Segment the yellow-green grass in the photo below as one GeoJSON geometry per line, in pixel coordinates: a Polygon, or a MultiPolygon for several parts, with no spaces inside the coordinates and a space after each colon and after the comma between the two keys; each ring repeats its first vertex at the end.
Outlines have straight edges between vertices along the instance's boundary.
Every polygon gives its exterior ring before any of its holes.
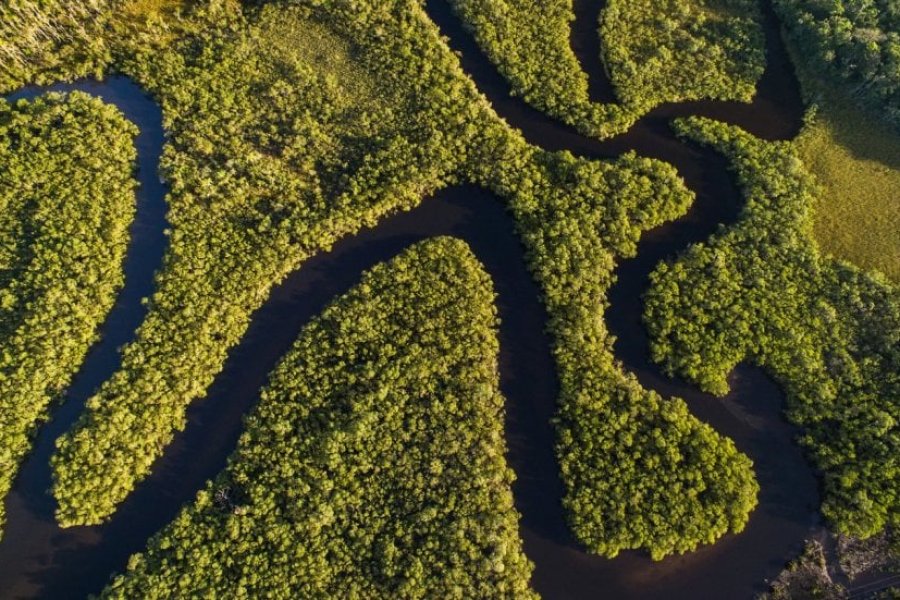
{"type": "Polygon", "coordinates": [[[187,3],[187,0],[126,0],[122,7],[122,12],[129,17],[145,19],[153,17],[162,17],[169,16],[184,8],[187,3]]]}
{"type": "Polygon", "coordinates": [[[895,282],[900,283],[900,133],[874,115],[865,113],[852,98],[813,79],[799,69],[806,94],[816,105],[815,113],[796,141],[799,153],[807,167],[817,178],[821,188],[814,223],[815,238],[823,251],[867,270],[879,271],[895,282]]]}
{"type": "Polygon", "coordinates": [[[277,57],[283,61],[294,61],[328,74],[328,78],[340,88],[342,92],[358,102],[376,102],[380,94],[372,78],[360,65],[348,43],[336,35],[324,25],[303,17],[301,12],[288,6],[279,6],[262,12],[259,22],[258,38],[261,49],[273,58],[277,57]]]}

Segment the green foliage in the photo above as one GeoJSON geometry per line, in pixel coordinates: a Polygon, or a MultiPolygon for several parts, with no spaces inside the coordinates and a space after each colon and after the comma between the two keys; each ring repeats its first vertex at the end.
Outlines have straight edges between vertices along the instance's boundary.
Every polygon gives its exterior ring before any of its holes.
{"type": "Polygon", "coordinates": [[[486,176],[500,194],[507,196],[527,247],[532,267],[543,287],[561,382],[557,453],[566,490],[564,503],[574,534],[590,551],[612,557],[622,549],[645,548],[656,558],[692,550],[730,531],[741,531],[756,503],[757,487],[749,459],[737,451],[733,443],[693,417],[681,399],[667,400],[642,388],[633,376],[624,372],[612,352],[612,340],[602,319],[606,292],[612,284],[616,256],[633,256],[640,232],[683,214],[692,198],[672,167],[628,154],[613,163],[600,163],[547,154],[537,157],[537,167],[509,162],[487,167],[496,171],[486,176]]]}
{"type": "Polygon", "coordinates": [[[652,354],[670,373],[679,373],[718,395],[727,392],[726,376],[739,361],[749,359],[770,370],[787,391],[790,419],[804,428],[802,442],[824,478],[823,512],[841,532],[866,538],[900,521],[900,293],[882,277],[868,275],[850,266],[821,257],[812,238],[811,217],[815,188],[790,143],[765,143],[736,128],[699,118],[679,123],[681,133],[719,149],[731,158],[747,202],[740,221],[703,244],[693,247],[674,263],[662,265],[652,276],[653,285],[647,297],[646,320],[653,334],[652,354]]]}
{"type": "Polygon", "coordinates": [[[496,320],[490,279],[462,241],[440,237],[417,245],[367,273],[353,290],[337,300],[306,327],[273,374],[224,473],[197,495],[196,501],[150,541],[146,553],[132,557],[127,572],[113,580],[102,597],[129,598],[215,597],[242,598],[535,598],[528,585],[531,567],[522,551],[510,486],[514,473],[505,465],[503,433],[504,400],[498,390],[496,320]]]}
{"type": "Polygon", "coordinates": [[[866,270],[878,270],[900,284],[900,238],[897,234],[897,225],[900,221],[900,138],[900,131],[886,128],[882,117],[859,109],[856,101],[826,81],[817,81],[807,69],[798,64],[797,69],[806,95],[814,104],[803,130],[796,140],[798,154],[821,188],[814,216],[814,232],[816,241],[823,252],[848,261],[866,270]]]}
{"type": "Polygon", "coordinates": [[[574,17],[571,0],[451,0],[459,16],[469,27],[483,51],[523,100],[572,126],[585,135],[606,138],[626,131],[640,116],[663,102],[707,98],[750,101],[765,65],[764,38],[758,25],[759,11],[755,0],[689,0],[641,1],[610,0],[601,15],[598,34],[602,42],[602,58],[621,104],[592,103],[588,94],[587,77],[570,46],[570,25],[574,17]]]}
{"type": "Polygon", "coordinates": [[[171,248],[136,342],[125,348],[121,370],[104,384],[73,431],[61,439],[53,464],[59,520],[65,525],[103,522],[146,474],[183,421],[187,404],[202,396],[271,286],[308,256],[390,212],[412,206],[432,190],[461,179],[483,184],[509,200],[548,298],[558,363],[564,376],[559,450],[568,491],[566,503],[578,534],[591,550],[611,555],[624,548],[649,548],[655,557],[694,547],[742,526],[756,499],[750,463],[729,444],[690,416],[681,401],[664,401],[646,392],[616,365],[601,317],[615,256],[632,254],[640,231],[682,213],[691,197],[668,166],[630,156],[614,163],[593,162],[537,151],[497,118],[465,75],[416,0],[348,4],[309,2],[273,3],[245,14],[229,3],[213,3],[166,27],[169,44],[134,45],[117,66],[140,81],[161,100],[170,139],[163,164],[170,184],[171,248]]]}
{"type": "MultiPolygon", "coordinates": [[[[300,7],[270,5],[248,20],[236,7],[215,5],[194,15],[183,37],[163,50],[153,46],[122,65],[161,99],[170,140],[163,159],[163,170],[171,185],[169,221],[172,225],[171,243],[147,317],[137,332],[136,341],[125,348],[121,368],[88,403],[88,409],[74,429],[61,439],[53,461],[59,521],[66,525],[102,522],[148,472],[177,429],[183,428],[187,404],[205,393],[229,351],[246,330],[251,313],[265,301],[270,287],[312,254],[385,214],[418,203],[424,190],[433,189],[456,163],[459,148],[445,138],[454,131],[428,110],[446,110],[443,104],[429,104],[440,81],[453,71],[432,71],[432,82],[417,62],[405,76],[423,87],[420,93],[410,85],[395,91],[396,70],[378,79],[380,60],[396,61],[397,52],[387,45],[368,55],[370,71],[351,66],[348,44],[322,26],[306,26],[310,12],[300,7]],[[339,63],[344,70],[325,70],[339,63]]],[[[427,53],[420,53],[422,62],[439,63],[427,53]]]]}
{"type": "Polygon", "coordinates": [[[571,0],[550,0],[543,2],[528,0],[451,0],[458,15],[471,30],[476,40],[489,59],[509,82],[514,93],[521,95],[526,102],[576,128],[585,135],[604,138],[626,130],[637,117],[618,105],[591,103],[588,92],[588,79],[570,45],[570,24],[574,17],[571,0]]]}
{"type": "MultiPolygon", "coordinates": [[[[86,95],[77,92],[67,96],[55,94],[13,104],[0,100],[0,415],[0,500],[7,494],[39,424],[48,417],[48,408],[66,387],[86,355],[123,282],[122,262],[129,242],[128,228],[134,214],[134,181],[131,176],[135,152],[131,139],[137,131],[116,109],[86,95]]],[[[0,524],[4,517],[0,501],[0,524]]]]}
{"type": "Polygon", "coordinates": [[[790,36],[800,49],[799,55],[844,82],[847,89],[852,91],[879,114],[900,127],[900,5],[894,0],[852,0],[811,2],[798,0],[777,0],[776,5],[782,16],[790,36]]]}
{"type": "Polygon", "coordinates": [[[764,36],[759,24],[761,18],[758,0],[610,0],[601,17],[600,35],[603,42],[603,57],[618,96],[625,105],[646,110],[660,103],[708,98],[713,99],[751,101],[765,65],[764,36]]]}
{"type": "Polygon", "coordinates": [[[5,0],[0,6],[0,91],[10,91],[34,79],[47,80],[63,74],[70,78],[99,74],[111,59],[110,50],[101,32],[112,11],[113,0],[79,0],[75,2],[63,0],[5,0]]]}

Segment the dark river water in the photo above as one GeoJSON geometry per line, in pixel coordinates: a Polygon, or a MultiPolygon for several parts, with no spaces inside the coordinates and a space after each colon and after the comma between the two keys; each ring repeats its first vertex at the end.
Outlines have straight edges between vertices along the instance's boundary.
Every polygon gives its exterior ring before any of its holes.
{"type": "MultiPolygon", "coordinates": [[[[91,392],[117,369],[119,347],[131,340],[145,313],[140,300],[153,292],[153,276],[166,249],[164,187],[156,173],[164,141],[160,108],[126,77],[24,90],[12,97],[31,97],[49,90],[84,90],[118,106],[138,127],[138,210],[125,267],[126,284],[104,326],[102,340],[93,349],[51,422],[43,427],[7,501],[8,522],[0,550],[0,595],[4,598],[79,598],[100,591],[110,574],[123,569],[130,554],[142,550],[148,537],[165,525],[224,464],[240,436],[242,416],[254,405],[267,376],[302,328],[334,298],[356,284],[363,270],[394,256],[414,242],[443,234],[465,239],[491,275],[498,294],[501,388],[508,401],[507,430],[510,463],[518,475],[514,490],[526,553],[535,564],[532,585],[546,598],[753,598],[801,548],[804,540],[821,532],[817,481],[794,442],[797,431],[782,419],[783,393],[761,370],[742,365],[731,375],[732,394],[716,399],[681,381],[665,378],[649,360],[639,298],[646,288],[648,274],[659,263],[737,219],[742,200],[722,156],[676,139],[668,126],[672,117],[700,114],[736,124],[765,139],[789,139],[798,132],[804,105],[771,8],[765,5],[767,67],[753,103],[698,101],[662,105],[640,120],[629,132],[604,143],[587,138],[510,96],[508,84],[487,61],[444,0],[426,0],[428,13],[460,54],[462,65],[503,118],[539,147],[595,158],[614,157],[629,149],[673,164],[697,197],[687,216],[644,234],[636,258],[621,261],[605,319],[616,339],[615,355],[648,388],[684,398],[696,416],[730,438],[752,458],[761,487],[760,502],[745,530],[687,555],[654,562],[641,552],[625,552],[613,561],[583,553],[566,529],[560,500],[563,492],[553,451],[555,437],[550,421],[556,410],[558,388],[539,291],[524,264],[523,249],[504,206],[489,191],[461,185],[438,192],[415,209],[384,219],[378,226],[338,242],[331,251],[309,259],[273,290],[204,399],[190,406],[187,431],[178,434],[153,471],[105,526],[60,529],[54,523],[48,460],[56,438],[71,426],[91,392]]],[[[592,99],[610,102],[615,96],[598,58],[597,18],[604,3],[593,0],[576,0],[571,44],[589,75],[592,99]]]]}

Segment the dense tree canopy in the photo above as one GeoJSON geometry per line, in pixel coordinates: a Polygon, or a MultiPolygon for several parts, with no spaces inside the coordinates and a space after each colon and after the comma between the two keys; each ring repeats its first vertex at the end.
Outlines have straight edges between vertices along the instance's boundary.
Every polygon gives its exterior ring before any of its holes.
{"type": "Polygon", "coordinates": [[[815,65],[844,80],[849,88],[855,91],[867,104],[896,125],[900,126],[900,4],[895,0],[855,0],[827,1],[777,0],[776,4],[792,37],[799,47],[799,56],[811,60],[815,65]]]}
{"type": "MultiPolygon", "coordinates": [[[[124,349],[121,369],[102,386],[73,432],[62,439],[54,463],[60,522],[65,524],[101,522],[149,471],[176,429],[183,427],[185,407],[205,391],[224,361],[228,349],[240,340],[252,312],[265,300],[271,286],[310,255],[386,213],[419,202],[423,190],[435,187],[455,160],[454,146],[445,143],[445,132],[432,125],[440,121],[434,115],[420,114],[422,99],[395,94],[388,76],[379,83],[349,60],[347,43],[308,18],[301,7],[269,6],[249,23],[238,7],[215,3],[191,16],[180,39],[165,48],[146,48],[123,66],[162,99],[171,140],[163,159],[163,170],[171,185],[170,203],[171,245],[146,319],[137,332],[137,340],[124,349]]],[[[435,71],[436,80],[449,74],[435,71]]]]}
{"type": "Polygon", "coordinates": [[[572,0],[450,0],[461,18],[471,29],[480,47],[510,84],[528,103],[575,127],[585,135],[603,138],[625,132],[639,117],[660,103],[703,98],[749,101],[754,94],[756,82],[765,68],[764,37],[759,24],[760,12],[756,0],[682,0],[650,1],[609,0],[601,14],[597,35],[601,36],[602,55],[593,59],[602,62],[615,90],[619,104],[598,104],[589,98],[587,76],[571,48],[572,0]]]}
{"type": "Polygon", "coordinates": [[[741,531],[756,503],[757,486],[749,459],[737,451],[733,443],[693,417],[681,399],[666,399],[642,388],[633,376],[623,371],[612,351],[612,340],[602,319],[617,257],[633,256],[641,232],[682,214],[693,199],[671,166],[627,154],[614,163],[601,163],[548,154],[540,156],[538,166],[518,165],[512,160],[488,165],[486,178],[501,195],[508,197],[528,251],[533,270],[544,289],[561,386],[557,452],[566,493],[564,503],[574,535],[591,551],[613,557],[622,549],[644,548],[655,558],[689,551],[730,531],[741,531]]]}
{"type": "Polygon", "coordinates": [[[816,189],[790,144],[763,142],[738,129],[708,120],[694,119],[679,123],[682,134],[715,147],[731,158],[747,203],[739,222],[701,245],[693,247],[675,262],[660,266],[652,277],[653,285],[647,296],[646,319],[653,336],[652,354],[671,372],[687,377],[713,393],[724,394],[728,390],[726,376],[741,360],[751,360],[770,370],[787,391],[790,419],[804,428],[802,442],[824,477],[825,495],[823,511],[840,532],[866,537],[900,523],[900,292],[882,276],[873,276],[820,255],[811,235],[811,213],[816,189]]]}
{"type": "Polygon", "coordinates": [[[504,400],[498,389],[496,318],[491,281],[464,243],[447,237],[426,241],[366,273],[359,284],[309,324],[275,370],[225,471],[198,494],[196,501],[150,541],[146,553],[132,557],[127,572],[113,580],[103,597],[130,598],[212,597],[233,598],[535,598],[528,585],[531,567],[522,551],[510,486],[513,476],[505,461],[504,400]]]}
{"type": "Polygon", "coordinates": [[[135,152],[132,139],[137,130],[114,108],[78,92],[67,96],[55,94],[13,104],[0,99],[0,416],[0,526],[3,519],[3,502],[39,423],[47,419],[49,406],[67,386],[86,355],[123,282],[122,263],[129,240],[129,226],[134,214],[134,181],[131,175],[135,152]]]}
{"type": "Polygon", "coordinates": [[[708,98],[713,99],[750,101],[754,95],[756,83],[765,67],[765,39],[759,23],[761,18],[758,0],[610,0],[601,17],[600,33],[603,46],[603,58],[621,102],[629,106],[649,108],[659,103],[708,98]]]}
{"type": "Polygon", "coordinates": [[[577,535],[592,551],[612,555],[625,548],[647,548],[656,556],[685,551],[742,527],[755,503],[756,486],[748,460],[730,444],[691,416],[681,401],[666,401],[645,391],[615,363],[601,315],[616,255],[632,254],[640,231],[681,214],[692,198],[669,166],[630,155],[611,164],[538,151],[497,118],[465,75],[416,0],[383,3],[276,2],[245,10],[230,2],[212,2],[168,23],[163,44],[130,39],[115,48],[116,66],[137,79],[160,99],[170,137],[163,168],[170,183],[171,247],[136,341],[124,349],[121,369],[103,385],[74,429],[62,439],[53,462],[59,521],[66,525],[104,522],[143,477],[184,422],[186,406],[203,394],[273,284],[310,255],[392,211],[412,206],[437,187],[463,180],[482,184],[509,201],[546,294],[562,383],[559,454],[567,487],[566,505],[577,535]]]}
{"type": "Polygon", "coordinates": [[[570,45],[570,25],[574,17],[571,0],[550,0],[538,3],[528,0],[451,0],[458,15],[471,30],[480,47],[502,75],[507,79],[514,93],[521,95],[526,102],[575,127],[583,134],[601,138],[621,132],[634,122],[635,116],[617,105],[592,103],[588,91],[588,78],[570,45]]]}

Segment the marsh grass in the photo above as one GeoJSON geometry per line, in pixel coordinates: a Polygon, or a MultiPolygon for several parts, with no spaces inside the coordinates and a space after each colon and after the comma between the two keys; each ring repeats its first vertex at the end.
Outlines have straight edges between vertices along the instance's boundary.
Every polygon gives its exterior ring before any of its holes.
{"type": "Polygon", "coordinates": [[[351,46],[323,25],[303,16],[291,7],[277,7],[279,9],[263,10],[259,23],[257,39],[265,52],[274,59],[293,61],[307,65],[322,73],[327,73],[331,80],[345,94],[356,102],[365,103],[377,101],[379,94],[371,77],[354,57],[351,46]]]}
{"type": "Polygon", "coordinates": [[[127,0],[122,7],[121,13],[130,18],[141,19],[152,18],[158,16],[172,16],[186,7],[188,0],[127,0]]]}
{"type": "Polygon", "coordinates": [[[821,189],[814,219],[815,238],[823,251],[867,270],[879,271],[895,282],[900,283],[900,133],[876,116],[863,112],[850,96],[812,77],[810,73],[798,67],[798,73],[808,98],[815,105],[808,123],[796,141],[798,151],[803,161],[819,182],[821,189]]]}

